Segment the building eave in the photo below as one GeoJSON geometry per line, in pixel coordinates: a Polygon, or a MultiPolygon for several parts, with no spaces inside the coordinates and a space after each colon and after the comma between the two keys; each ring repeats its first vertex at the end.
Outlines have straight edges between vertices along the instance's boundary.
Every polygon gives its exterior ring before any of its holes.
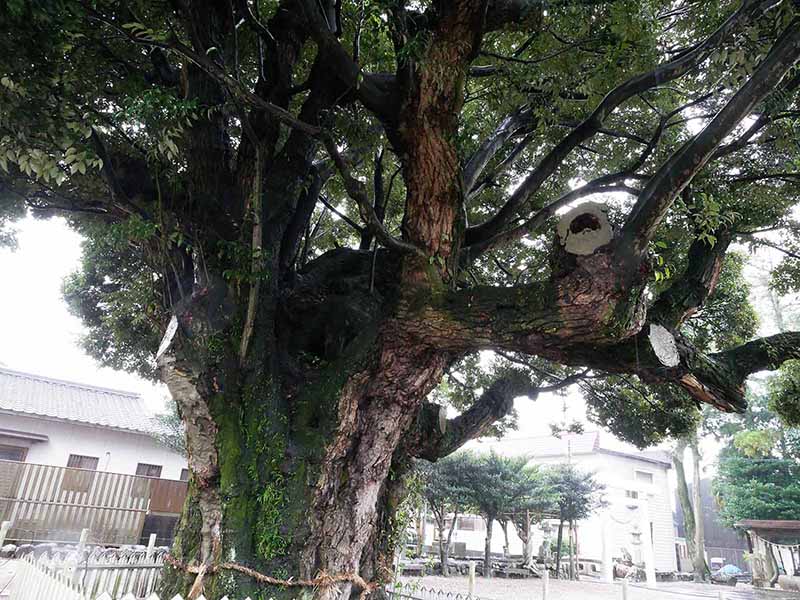
{"type": "Polygon", "coordinates": [[[27,412],[21,411],[15,411],[7,409],[0,409],[0,414],[6,414],[14,416],[23,417],[45,421],[63,423],[96,429],[117,431],[132,434],[146,436],[155,439],[157,432],[144,430],[126,428],[118,426],[94,423],[89,422],[27,412]]]}

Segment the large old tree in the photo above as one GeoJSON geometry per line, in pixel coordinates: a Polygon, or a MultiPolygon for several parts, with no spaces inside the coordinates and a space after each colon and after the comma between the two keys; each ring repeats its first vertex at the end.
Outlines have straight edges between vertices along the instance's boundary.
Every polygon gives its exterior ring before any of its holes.
{"type": "Polygon", "coordinates": [[[65,215],[86,238],[84,268],[66,283],[66,297],[88,325],[87,349],[105,362],[166,381],[185,424],[192,477],[169,588],[242,596],[259,586],[267,597],[350,598],[387,577],[404,477],[412,458],[437,460],[508,415],[512,398],[582,380],[596,418],[618,430],[641,419],[655,434],[690,429],[697,401],[731,412],[744,408],[743,385],[749,374],[799,357],[800,332],[749,341],[718,334],[712,344],[697,334],[704,319],[733,317],[714,291],[729,246],[739,241],[780,245],[775,231],[796,235],[791,213],[797,201],[800,25],[792,0],[618,1],[588,0],[9,0],[0,6],[0,218],[6,224],[24,212],[65,215]],[[473,397],[460,365],[491,349],[499,361],[473,397]],[[317,587],[272,587],[234,569],[243,564],[278,579],[332,576],[317,587]],[[462,413],[448,422],[430,394],[444,378],[462,413]]]}

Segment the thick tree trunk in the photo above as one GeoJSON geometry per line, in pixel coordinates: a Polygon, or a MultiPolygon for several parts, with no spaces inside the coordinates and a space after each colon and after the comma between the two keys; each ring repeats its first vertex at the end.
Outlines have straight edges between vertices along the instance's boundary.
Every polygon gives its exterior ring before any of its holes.
{"type": "Polygon", "coordinates": [[[442,576],[449,577],[449,553],[451,546],[452,536],[457,524],[459,512],[457,508],[454,512],[452,521],[448,530],[442,564],[442,576]]]}
{"type": "Polygon", "coordinates": [[[562,544],[563,536],[563,527],[564,521],[560,519],[557,537],[557,543],[555,565],[555,577],[560,579],[561,571],[560,567],[561,565],[562,544]]]}
{"type": "Polygon", "coordinates": [[[685,535],[685,539],[687,547],[687,552],[693,566],[697,555],[695,533],[695,511],[690,497],[690,493],[687,481],[683,459],[688,442],[686,439],[681,439],[677,442],[673,457],[673,463],[675,470],[677,482],[677,492],[683,515],[685,535]]]}
{"type": "MultiPolygon", "coordinates": [[[[304,314],[291,317],[306,319],[305,330],[311,342],[302,338],[303,328],[285,342],[274,324],[290,318],[280,313],[268,294],[262,294],[246,362],[240,367],[238,328],[229,325],[230,292],[223,283],[198,290],[178,311],[179,331],[170,350],[159,359],[161,372],[186,421],[189,462],[193,474],[173,556],[196,569],[204,564],[210,571],[200,576],[175,569],[165,592],[183,593],[194,584],[193,594],[255,596],[257,587],[251,577],[221,570],[220,563],[238,562],[277,579],[313,579],[322,571],[346,578],[347,582],[318,589],[316,598],[337,600],[361,593],[363,584],[389,579],[393,554],[394,514],[404,494],[404,475],[414,448],[400,447],[426,396],[451,358],[407,338],[390,319],[381,332],[367,329],[345,361],[336,360],[349,333],[321,314],[315,323],[328,322],[321,332],[304,314]],[[315,340],[329,345],[318,350],[331,356],[327,364],[305,364],[290,354],[291,344],[308,344],[315,340]]],[[[300,597],[304,587],[267,589],[275,599],[300,597]]],[[[305,308],[298,303],[293,307],[301,314],[305,308]]]]}
{"type": "Polygon", "coordinates": [[[492,534],[494,519],[494,515],[486,515],[486,530],[484,556],[484,577],[489,578],[491,577],[491,548],[492,534]]]}
{"type": "Polygon", "coordinates": [[[693,494],[695,526],[695,542],[696,552],[693,563],[694,569],[694,580],[698,582],[706,581],[708,569],[705,557],[705,541],[702,508],[701,483],[700,468],[701,455],[699,449],[697,436],[690,440],[690,445],[693,461],[693,494]]]}

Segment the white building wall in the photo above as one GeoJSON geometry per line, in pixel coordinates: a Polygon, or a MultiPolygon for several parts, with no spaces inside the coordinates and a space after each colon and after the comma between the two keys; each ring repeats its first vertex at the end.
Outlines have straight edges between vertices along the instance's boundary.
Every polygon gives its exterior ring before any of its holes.
{"type": "MultiPolygon", "coordinates": [[[[652,528],[655,564],[657,571],[677,571],[674,529],[670,499],[671,495],[666,465],[646,461],[633,457],[597,452],[591,454],[572,456],[572,463],[581,470],[596,473],[597,480],[606,486],[605,499],[608,504],[606,509],[579,523],[578,528],[579,553],[582,558],[602,560],[602,548],[603,518],[608,519],[611,536],[611,553],[613,557],[622,557],[621,549],[626,548],[637,560],[631,534],[634,524],[641,525],[640,512],[631,508],[643,501],[647,501],[652,528]],[[636,471],[652,473],[653,483],[649,485],[637,480],[635,475],[636,471]],[[626,496],[627,491],[638,492],[639,500],[626,496]]],[[[554,464],[563,462],[563,458],[543,458],[534,460],[539,464],[554,464]]]]}
{"type": "Polygon", "coordinates": [[[70,454],[80,454],[99,458],[98,470],[128,474],[135,474],[138,463],[162,465],[161,479],[180,479],[181,470],[187,467],[186,458],[164,446],[148,435],[125,432],[97,426],[74,424],[62,421],[4,414],[0,414],[0,429],[45,435],[49,437],[49,442],[30,442],[14,438],[0,436],[0,444],[5,444],[28,447],[26,462],[60,466],[66,466],[70,454]]]}
{"type": "MultiPolygon", "coordinates": [[[[483,553],[485,547],[486,527],[485,520],[478,516],[479,527],[474,530],[455,529],[452,536],[451,543],[465,543],[467,550],[470,554],[483,553]]],[[[491,549],[492,554],[502,555],[505,544],[505,538],[499,522],[495,521],[492,532],[491,549]]],[[[512,523],[508,524],[509,541],[509,554],[514,555],[522,555],[522,544],[512,523]]],[[[435,539],[436,531],[435,523],[430,521],[426,524],[425,537],[425,545],[433,548],[438,552],[438,539],[435,539]]],[[[448,533],[445,529],[445,538],[448,533]]]]}
{"type": "MultiPolygon", "coordinates": [[[[606,486],[605,499],[608,504],[607,508],[578,523],[578,536],[579,554],[582,559],[601,561],[603,556],[604,520],[608,520],[609,546],[612,557],[621,558],[623,548],[627,549],[636,561],[641,559],[636,554],[632,533],[634,524],[641,526],[640,510],[634,508],[641,501],[647,501],[652,528],[656,571],[677,571],[674,530],[670,500],[671,496],[667,466],[630,457],[602,453],[572,456],[572,462],[578,469],[596,473],[596,478],[606,486]],[[653,477],[652,486],[636,480],[635,471],[651,473],[653,477]],[[626,491],[637,492],[640,499],[633,499],[626,496],[626,491]]],[[[478,531],[464,531],[457,528],[453,534],[453,542],[465,542],[469,554],[484,552],[485,527],[478,531]]],[[[503,554],[504,538],[499,523],[494,524],[491,548],[494,554],[503,554]]],[[[510,555],[522,555],[522,543],[516,534],[514,527],[510,523],[509,530],[510,555]]],[[[439,543],[434,540],[434,526],[430,522],[426,527],[425,544],[437,548],[439,543]]],[[[536,464],[559,464],[564,462],[562,457],[533,459],[536,464]]],[[[537,528],[534,537],[536,551],[543,540],[543,533],[537,528]]],[[[553,525],[552,542],[556,540],[557,521],[553,525]]],[[[566,540],[566,526],[564,534],[566,540]]]]}

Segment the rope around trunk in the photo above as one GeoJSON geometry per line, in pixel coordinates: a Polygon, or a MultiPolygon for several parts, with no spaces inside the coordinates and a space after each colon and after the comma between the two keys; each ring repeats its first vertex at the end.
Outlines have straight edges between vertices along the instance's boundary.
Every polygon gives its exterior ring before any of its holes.
{"type": "Polygon", "coordinates": [[[321,570],[316,577],[310,580],[280,579],[269,576],[242,565],[230,562],[222,563],[216,566],[203,565],[199,566],[188,565],[167,554],[164,559],[166,563],[175,568],[191,574],[197,575],[188,596],[190,600],[196,598],[202,593],[204,577],[208,573],[212,573],[219,570],[227,570],[239,572],[261,583],[271,585],[283,587],[302,587],[327,588],[344,583],[352,583],[362,590],[358,599],[363,600],[380,586],[376,582],[368,582],[357,574],[343,574],[331,575],[321,570]]]}

